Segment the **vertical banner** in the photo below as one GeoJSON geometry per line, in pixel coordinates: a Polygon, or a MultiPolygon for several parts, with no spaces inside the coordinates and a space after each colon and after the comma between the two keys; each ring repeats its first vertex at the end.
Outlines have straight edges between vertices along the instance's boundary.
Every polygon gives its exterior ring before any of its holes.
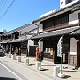
{"type": "Polygon", "coordinates": [[[57,55],[58,57],[62,57],[62,45],[63,37],[62,35],[58,42],[57,47],[57,55]]]}

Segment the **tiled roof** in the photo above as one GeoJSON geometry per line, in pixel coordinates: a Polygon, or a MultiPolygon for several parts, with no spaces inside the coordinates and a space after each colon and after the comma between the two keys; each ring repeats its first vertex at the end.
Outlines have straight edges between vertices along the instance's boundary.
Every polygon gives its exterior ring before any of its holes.
{"type": "Polygon", "coordinates": [[[80,34],[80,26],[78,29],[71,33],[72,35],[76,34],[80,34]]]}
{"type": "Polygon", "coordinates": [[[77,27],[73,27],[62,29],[50,32],[38,34],[38,35],[32,37],[31,39],[37,39],[44,38],[48,37],[61,35],[66,34],[72,33],[73,31],[79,28],[79,26],[75,26],[77,27]]]}
{"type": "Polygon", "coordinates": [[[6,35],[11,34],[15,32],[19,32],[25,28],[31,25],[32,24],[26,24],[24,25],[19,27],[10,31],[3,34],[4,35],[6,35]]]}
{"type": "Polygon", "coordinates": [[[24,25],[19,27],[15,29],[5,33],[2,35],[6,35],[11,34],[17,32],[21,32],[21,34],[23,34],[28,33],[28,34],[34,30],[37,29],[38,26],[34,24],[26,24],[24,25]]]}
{"type": "Polygon", "coordinates": [[[43,21],[47,19],[52,17],[57,16],[64,13],[68,11],[71,11],[73,6],[79,3],[80,3],[80,1],[78,1],[78,2],[71,5],[64,8],[62,8],[48,15],[35,20],[31,23],[34,23],[39,21],[43,21]]]}
{"type": "Polygon", "coordinates": [[[15,29],[8,32],[8,34],[14,33],[15,32],[19,32],[25,28],[31,25],[32,24],[26,24],[24,25],[19,27],[15,29]]]}
{"type": "Polygon", "coordinates": [[[21,31],[21,34],[28,33],[29,33],[34,30],[38,28],[38,26],[34,24],[31,24],[31,25],[25,28],[21,31]]]}
{"type": "Polygon", "coordinates": [[[65,9],[66,8],[58,10],[53,13],[50,14],[50,15],[42,17],[38,19],[33,21],[32,23],[34,23],[38,21],[40,21],[40,22],[52,17],[57,16],[66,12],[71,10],[71,8],[67,8],[65,9]]]}
{"type": "Polygon", "coordinates": [[[12,42],[16,43],[14,42],[20,42],[24,40],[28,40],[26,39],[14,39],[16,40],[12,40],[7,43],[12,43],[12,42]]]}

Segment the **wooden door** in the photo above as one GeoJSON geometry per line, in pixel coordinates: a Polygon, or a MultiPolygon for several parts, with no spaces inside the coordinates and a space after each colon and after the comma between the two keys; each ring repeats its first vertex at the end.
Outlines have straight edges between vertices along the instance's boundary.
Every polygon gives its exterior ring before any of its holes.
{"type": "Polygon", "coordinates": [[[79,67],[80,65],[80,41],[78,41],[77,44],[77,65],[75,65],[79,67]]]}

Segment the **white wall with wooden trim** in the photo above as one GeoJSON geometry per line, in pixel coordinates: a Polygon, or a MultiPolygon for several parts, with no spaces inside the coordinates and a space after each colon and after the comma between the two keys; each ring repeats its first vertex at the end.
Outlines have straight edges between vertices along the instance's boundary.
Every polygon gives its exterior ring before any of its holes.
{"type": "Polygon", "coordinates": [[[70,41],[70,55],[77,55],[77,40],[75,38],[71,38],[70,41]]]}
{"type": "Polygon", "coordinates": [[[43,30],[43,24],[40,24],[39,27],[39,32],[42,32],[43,30]]]}
{"type": "Polygon", "coordinates": [[[69,15],[69,24],[77,24],[78,22],[78,13],[73,13],[69,15]]]}

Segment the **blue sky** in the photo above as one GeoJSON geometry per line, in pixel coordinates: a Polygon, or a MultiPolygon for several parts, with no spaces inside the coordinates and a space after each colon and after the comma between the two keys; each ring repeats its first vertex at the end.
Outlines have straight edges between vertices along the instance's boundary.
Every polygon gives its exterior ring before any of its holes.
{"type": "Polygon", "coordinates": [[[60,0],[15,0],[15,1],[12,6],[8,9],[8,8],[13,0],[0,0],[0,27],[0,31],[2,31],[2,29],[6,29],[8,31],[12,30],[25,24],[31,24],[33,20],[35,20],[39,18],[42,14],[46,13],[51,10],[58,9],[60,8],[60,0]],[[9,10],[7,12],[4,17],[3,15],[7,9],[9,10]],[[1,1],[5,1],[6,2],[5,5],[3,3],[5,2],[2,3],[1,1]],[[2,15],[2,19],[1,17],[2,15]]]}

